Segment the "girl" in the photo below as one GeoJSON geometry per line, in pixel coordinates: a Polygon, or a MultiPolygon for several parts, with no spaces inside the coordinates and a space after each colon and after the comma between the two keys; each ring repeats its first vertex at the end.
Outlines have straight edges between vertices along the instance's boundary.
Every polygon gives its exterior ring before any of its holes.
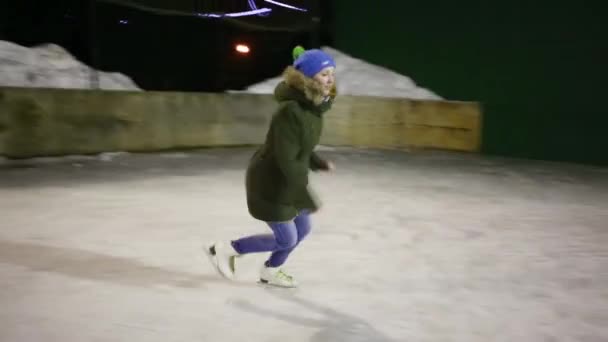
{"type": "Polygon", "coordinates": [[[248,253],[272,252],[262,268],[260,278],[261,283],[287,287],[295,287],[297,282],[280,268],[294,249],[310,232],[310,214],[318,210],[319,205],[308,188],[308,171],[331,171],[335,168],[332,163],[324,160],[313,151],[321,136],[323,115],[331,106],[336,95],[334,74],[336,65],[332,57],[321,50],[305,50],[298,46],[293,50],[294,64],[286,68],[283,81],[276,86],[274,94],[280,106],[271,121],[265,142],[255,153],[251,159],[246,174],[247,203],[249,212],[254,218],[266,222],[273,234],[249,236],[223,243],[212,244],[208,249],[209,256],[220,274],[229,279],[233,279],[235,258],[248,253]]]}

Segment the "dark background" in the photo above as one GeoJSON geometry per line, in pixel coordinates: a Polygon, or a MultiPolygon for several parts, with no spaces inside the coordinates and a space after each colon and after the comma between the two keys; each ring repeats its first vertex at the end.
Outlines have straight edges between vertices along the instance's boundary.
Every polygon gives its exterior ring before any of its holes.
{"type": "MultiPolygon", "coordinates": [[[[120,1],[70,0],[1,0],[0,11],[0,39],[7,40],[27,46],[51,42],[62,46],[82,61],[98,69],[106,71],[118,71],[129,76],[141,87],[148,90],[215,91],[241,88],[264,79],[277,76],[291,60],[291,50],[297,43],[307,47],[318,46],[318,1],[283,1],[293,5],[310,9],[305,13],[272,6],[272,15],[247,17],[231,20],[196,17],[195,13],[216,13],[250,11],[247,0],[202,1],[192,0],[130,0],[120,1]],[[252,49],[247,57],[236,53],[234,48],[237,43],[247,43],[252,49]],[[126,4],[141,4],[155,10],[149,11],[130,7],[126,4]],[[164,10],[171,10],[175,12],[167,14],[164,10]]],[[[259,8],[268,6],[259,0],[254,2],[259,8]]]]}
{"type": "MultiPolygon", "coordinates": [[[[354,56],[387,67],[410,77],[418,84],[450,100],[479,101],[483,106],[483,152],[487,154],[608,165],[608,111],[603,101],[608,90],[608,14],[606,1],[502,1],[461,0],[457,1],[355,1],[347,0],[283,1],[311,11],[303,13],[273,7],[272,15],[234,20],[209,19],[192,16],[158,14],[102,2],[84,1],[3,0],[0,5],[0,38],[28,46],[46,42],[54,42],[66,48],[81,60],[103,70],[121,72],[133,78],[140,87],[151,90],[212,91],[238,89],[279,74],[291,59],[291,49],[298,43],[308,48],[329,45],[354,56]],[[247,57],[233,52],[236,42],[247,42],[253,49],[247,57]],[[120,20],[129,20],[129,25],[120,24],[120,20]]],[[[178,10],[184,13],[238,11],[248,10],[248,1],[130,0],[153,8],[178,10]]],[[[263,1],[255,1],[258,7],[265,6],[263,1]]]]}
{"type": "Polygon", "coordinates": [[[333,33],[333,46],[376,64],[380,64],[411,77],[420,85],[430,89],[446,99],[480,101],[484,107],[483,146],[484,153],[521,157],[590,163],[608,165],[608,109],[604,101],[608,91],[608,14],[606,1],[586,1],[540,0],[532,1],[510,0],[481,1],[475,0],[443,1],[379,1],[376,6],[353,5],[354,1],[334,0],[335,14],[329,30],[333,33]]]}

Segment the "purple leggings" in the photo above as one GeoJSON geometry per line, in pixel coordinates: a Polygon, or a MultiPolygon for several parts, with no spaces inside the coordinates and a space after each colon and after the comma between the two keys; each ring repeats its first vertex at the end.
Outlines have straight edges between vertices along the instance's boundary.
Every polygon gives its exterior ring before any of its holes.
{"type": "Polygon", "coordinates": [[[289,255],[295,248],[309,233],[311,229],[310,220],[308,212],[302,212],[291,221],[283,222],[266,222],[272,230],[274,234],[255,235],[232,241],[232,245],[239,254],[244,254],[262,252],[273,252],[267,262],[264,264],[269,267],[277,267],[283,264],[287,259],[289,255]]]}

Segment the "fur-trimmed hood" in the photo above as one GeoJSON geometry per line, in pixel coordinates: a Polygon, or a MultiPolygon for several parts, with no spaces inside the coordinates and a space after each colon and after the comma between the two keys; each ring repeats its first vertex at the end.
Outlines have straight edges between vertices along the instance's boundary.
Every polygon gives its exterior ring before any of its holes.
{"type": "MultiPolygon", "coordinates": [[[[308,102],[315,106],[321,106],[325,101],[323,94],[322,86],[311,78],[307,77],[292,66],[288,66],[283,73],[283,80],[275,89],[275,96],[279,101],[288,100],[295,100],[299,102],[308,102]]],[[[332,102],[337,93],[335,83],[329,95],[332,102]]]]}

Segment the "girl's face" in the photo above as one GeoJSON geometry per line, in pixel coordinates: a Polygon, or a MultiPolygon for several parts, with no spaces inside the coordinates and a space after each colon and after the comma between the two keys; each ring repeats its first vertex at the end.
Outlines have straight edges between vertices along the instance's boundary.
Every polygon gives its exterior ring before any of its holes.
{"type": "Polygon", "coordinates": [[[314,76],[313,79],[322,85],[323,93],[324,96],[328,96],[331,90],[334,85],[335,79],[335,68],[331,66],[323,69],[314,76]]]}

